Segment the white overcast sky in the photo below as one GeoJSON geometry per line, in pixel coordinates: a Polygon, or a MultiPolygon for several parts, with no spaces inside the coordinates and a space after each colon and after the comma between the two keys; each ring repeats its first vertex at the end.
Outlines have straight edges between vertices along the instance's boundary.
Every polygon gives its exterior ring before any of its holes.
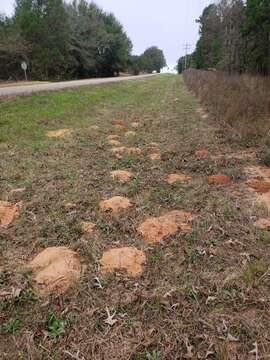
{"type": "MultiPolygon", "coordinates": [[[[105,10],[113,12],[123,25],[128,35],[131,39],[133,43],[133,54],[140,54],[148,47],[154,45],[158,46],[164,51],[168,65],[174,66],[178,58],[184,54],[184,45],[186,42],[190,44],[194,47],[198,38],[198,25],[194,22],[201,14],[205,6],[212,2],[211,0],[143,0],[96,0],[95,2],[105,10]]],[[[0,13],[12,14],[13,8],[14,0],[0,0],[0,13]]]]}

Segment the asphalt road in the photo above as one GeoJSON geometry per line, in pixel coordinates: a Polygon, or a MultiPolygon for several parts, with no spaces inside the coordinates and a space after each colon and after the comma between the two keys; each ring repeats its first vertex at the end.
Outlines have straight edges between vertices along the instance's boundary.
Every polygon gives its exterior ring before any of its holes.
{"type": "Polygon", "coordinates": [[[40,84],[20,86],[0,87],[0,97],[5,96],[11,96],[29,94],[41,92],[46,91],[53,91],[84,86],[94,85],[124,81],[140,79],[148,77],[155,76],[152,74],[146,74],[148,75],[130,76],[118,77],[108,78],[90,79],[69,81],[52,83],[40,84]]]}

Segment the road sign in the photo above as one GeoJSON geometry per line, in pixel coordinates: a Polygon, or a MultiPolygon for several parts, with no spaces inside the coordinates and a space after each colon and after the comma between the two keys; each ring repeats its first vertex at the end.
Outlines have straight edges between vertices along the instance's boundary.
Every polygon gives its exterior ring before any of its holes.
{"type": "Polygon", "coordinates": [[[25,71],[27,70],[27,63],[23,61],[21,64],[21,68],[25,71]]]}
{"type": "Polygon", "coordinates": [[[25,80],[27,81],[27,73],[26,72],[27,68],[27,64],[24,60],[22,63],[21,61],[21,67],[24,72],[25,76],[25,80]]]}

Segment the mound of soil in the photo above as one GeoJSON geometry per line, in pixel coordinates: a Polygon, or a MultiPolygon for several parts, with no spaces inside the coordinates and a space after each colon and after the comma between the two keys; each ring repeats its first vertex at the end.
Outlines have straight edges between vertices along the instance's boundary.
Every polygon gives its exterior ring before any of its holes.
{"type": "Polygon", "coordinates": [[[112,178],[120,180],[120,182],[124,183],[129,181],[133,176],[133,173],[132,173],[128,171],[122,170],[115,170],[110,173],[112,178]]]}
{"type": "Polygon", "coordinates": [[[53,137],[57,138],[58,137],[63,137],[71,135],[72,131],[71,129],[58,129],[60,130],[49,131],[47,132],[47,136],[49,137],[53,137]]]}
{"type": "Polygon", "coordinates": [[[81,225],[83,229],[84,232],[88,233],[92,233],[94,228],[95,228],[96,224],[91,222],[81,221],[81,225]]]}
{"type": "Polygon", "coordinates": [[[187,175],[183,174],[172,174],[168,175],[168,176],[166,180],[167,183],[171,185],[178,182],[183,182],[191,180],[191,177],[187,175]]]}
{"type": "Polygon", "coordinates": [[[117,213],[124,209],[126,209],[132,206],[132,205],[129,199],[121,196],[115,196],[110,199],[101,201],[99,204],[101,210],[106,211],[112,211],[113,213],[117,213]]]}
{"type": "Polygon", "coordinates": [[[208,177],[208,183],[212,185],[227,185],[231,183],[231,178],[229,176],[225,175],[213,175],[208,177]]]}
{"type": "Polygon", "coordinates": [[[53,293],[60,295],[67,291],[70,286],[80,279],[81,271],[81,267],[78,255],[73,251],[65,247],[49,247],[37,255],[30,263],[28,267],[33,273],[34,287],[37,292],[42,295],[46,295],[53,293]]]}
{"type": "Polygon", "coordinates": [[[102,257],[100,261],[101,265],[101,273],[107,273],[111,272],[115,270],[125,270],[129,276],[135,277],[141,274],[143,270],[143,265],[146,261],[146,257],[144,252],[136,249],[135,247],[123,247],[125,248],[112,249],[105,252],[102,257]]]}
{"type": "Polygon", "coordinates": [[[191,233],[192,229],[189,223],[192,221],[193,217],[191,213],[178,210],[174,210],[160,217],[155,218],[154,216],[149,218],[136,229],[142,235],[145,242],[148,243],[154,243],[159,242],[167,237],[175,234],[179,231],[185,234],[191,233]]]}
{"type": "Polygon", "coordinates": [[[14,217],[18,214],[19,210],[17,205],[6,201],[0,201],[0,227],[6,227],[13,221],[14,217]]]}

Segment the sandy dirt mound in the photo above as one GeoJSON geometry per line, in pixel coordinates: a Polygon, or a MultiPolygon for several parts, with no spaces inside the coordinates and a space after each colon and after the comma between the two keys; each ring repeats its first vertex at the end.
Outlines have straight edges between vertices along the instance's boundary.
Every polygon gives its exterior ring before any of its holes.
{"type": "Polygon", "coordinates": [[[132,128],[138,128],[140,124],[137,122],[132,122],[131,125],[132,128]]]}
{"type": "Polygon", "coordinates": [[[264,204],[268,210],[269,212],[270,210],[270,169],[269,167],[257,166],[251,166],[244,169],[246,174],[248,178],[249,179],[247,183],[248,187],[254,190],[259,194],[256,199],[258,202],[264,204]]]}
{"type": "Polygon", "coordinates": [[[248,178],[253,180],[254,179],[260,180],[262,179],[266,181],[270,181],[270,168],[261,166],[248,166],[250,167],[246,167],[244,170],[245,173],[248,178]]]}
{"type": "Polygon", "coordinates": [[[47,134],[48,137],[63,137],[71,135],[72,131],[71,129],[60,129],[58,130],[52,131],[48,131],[47,134]]]}
{"type": "Polygon", "coordinates": [[[203,119],[207,119],[208,118],[208,114],[206,112],[203,108],[199,108],[198,107],[197,112],[201,117],[203,119]]]}
{"type": "Polygon", "coordinates": [[[126,147],[122,146],[123,147],[116,147],[109,150],[116,156],[116,157],[120,159],[120,158],[124,157],[123,156],[126,152],[126,147]]]}
{"type": "Polygon", "coordinates": [[[231,183],[231,178],[229,176],[225,175],[213,175],[208,177],[208,183],[214,185],[227,185],[231,183]]]}
{"type": "Polygon", "coordinates": [[[28,267],[33,273],[34,286],[36,291],[42,295],[46,295],[52,293],[58,294],[63,294],[74,282],[79,280],[81,272],[81,267],[79,259],[76,253],[66,247],[49,247],[37,255],[30,263],[28,267]]]}
{"type": "Polygon", "coordinates": [[[184,174],[169,174],[167,177],[166,182],[171,185],[178,182],[183,182],[191,180],[191,177],[184,174]]]}
{"type": "Polygon", "coordinates": [[[107,140],[118,140],[121,138],[119,137],[121,136],[112,134],[107,136],[107,140]]]}
{"type": "Polygon", "coordinates": [[[126,123],[122,120],[114,120],[110,123],[113,123],[111,124],[115,126],[126,127],[126,123]]]}
{"type": "Polygon", "coordinates": [[[131,148],[127,148],[127,154],[138,155],[139,155],[143,152],[142,151],[140,148],[134,147],[129,147],[131,148]]]}
{"type": "Polygon", "coordinates": [[[253,189],[257,192],[261,194],[263,194],[269,192],[270,188],[270,182],[259,180],[252,180],[247,183],[249,187],[253,189]]]}
{"type": "Polygon", "coordinates": [[[117,213],[132,206],[132,205],[129,199],[121,196],[115,196],[110,199],[101,201],[99,204],[101,210],[106,211],[112,211],[113,213],[117,213]]]}
{"type": "Polygon", "coordinates": [[[148,144],[150,145],[148,146],[153,147],[159,147],[159,144],[156,142],[152,142],[148,144]]]}
{"type": "Polygon", "coordinates": [[[153,161],[160,161],[161,159],[161,154],[159,153],[153,153],[149,155],[149,158],[153,161]]]}
{"type": "Polygon", "coordinates": [[[121,146],[121,142],[117,140],[113,139],[109,140],[108,141],[109,146],[110,145],[117,146],[121,146]]]}
{"type": "Polygon", "coordinates": [[[90,125],[90,129],[94,130],[98,130],[99,128],[100,127],[96,125],[92,125],[91,127],[90,125]]]}
{"type": "Polygon", "coordinates": [[[270,230],[270,219],[262,219],[264,218],[257,220],[254,224],[255,227],[259,229],[266,230],[270,230]]]}
{"type": "Polygon", "coordinates": [[[129,172],[130,171],[120,170],[115,170],[110,173],[112,178],[117,179],[121,182],[124,183],[128,182],[133,176],[133,173],[129,172]]]}
{"type": "Polygon", "coordinates": [[[116,157],[121,158],[124,154],[131,155],[138,155],[142,153],[141,149],[133,147],[125,147],[124,146],[120,147],[112,148],[111,151],[116,157]]]}
{"type": "Polygon", "coordinates": [[[198,158],[203,159],[208,157],[209,155],[209,151],[206,149],[201,149],[197,151],[195,152],[197,153],[195,153],[197,157],[198,158]]]}
{"type": "Polygon", "coordinates": [[[136,229],[142,235],[145,242],[148,243],[154,243],[159,242],[167,237],[175,234],[179,231],[185,234],[188,234],[192,232],[192,229],[189,223],[192,221],[193,217],[191,213],[178,210],[174,210],[162,216],[157,218],[153,217],[149,218],[136,229]]]}
{"type": "Polygon", "coordinates": [[[146,257],[144,252],[136,249],[135,247],[126,247],[122,248],[114,249],[109,250],[104,253],[100,262],[101,264],[101,272],[106,273],[111,272],[115,270],[126,270],[127,274],[133,277],[135,277],[141,274],[143,270],[142,266],[146,261],[146,257]]]}
{"type": "Polygon", "coordinates": [[[0,227],[6,227],[13,221],[14,217],[18,214],[19,210],[17,205],[6,201],[0,201],[0,227]]]}
{"type": "Polygon", "coordinates": [[[84,232],[88,233],[92,233],[96,225],[96,224],[91,222],[81,221],[81,225],[83,229],[84,232]]]}
{"type": "Polygon", "coordinates": [[[134,131],[129,131],[125,133],[125,136],[128,137],[132,137],[136,136],[136,132],[134,131]]]}
{"type": "Polygon", "coordinates": [[[10,192],[8,193],[12,194],[24,192],[26,189],[27,188],[17,188],[10,190],[10,192]]]}

